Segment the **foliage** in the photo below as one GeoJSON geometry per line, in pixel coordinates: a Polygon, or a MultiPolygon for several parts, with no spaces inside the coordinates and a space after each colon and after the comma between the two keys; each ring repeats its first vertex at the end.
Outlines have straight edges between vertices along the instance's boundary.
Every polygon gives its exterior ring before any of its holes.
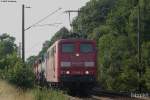
{"type": "Polygon", "coordinates": [[[86,6],[81,8],[80,11],[81,9],[81,13],[79,13],[79,16],[74,20],[73,24],[73,28],[74,32],[81,33],[89,34],[92,33],[93,29],[96,28],[96,27],[104,24],[106,20],[108,14],[114,6],[116,0],[90,0],[92,1],[88,2],[86,6]]]}
{"type": "Polygon", "coordinates": [[[8,78],[9,82],[10,82],[18,86],[19,87],[27,89],[25,88],[29,88],[33,87],[34,83],[34,77],[33,70],[30,68],[25,67],[25,65],[21,64],[23,63],[18,62],[15,64],[13,69],[9,69],[8,72],[8,78]]]}
{"type": "Polygon", "coordinates": [[[132,90],[136,88],[137,84],[136,82],[138,81],[137,76],[137,66],[135,60],[136,62],[136,57],[134,57],[134,56],[131,51],[132,51],[132,46],[129,41],[129,39],[125,36],[116,36],[112,34],[107,34],[109,35],[105,35],[100,38],[98,47],[100,52],[99,53],[100,69],[102,73],[100,73],[100,78],[99,76],[100,81],[102,78],[102,83],[108,87],[108,89],[119,90],[132,90]]]}
{"type": "Polygon", "coordinates": [[[17,47],[15,43],[13,42],[15,42],[15,38],[10,36],[7,34],[3,34],[1,35],[0,36],[0,73],[1,71],[0,76],[0,78],[3,79],[7,80],[12,83],[19,87],[26,88],[32,87],[33,85],[34,77],[33,72],[31,67],[27,67],[27,65],[25,68],[25,64],[22,61],[20,57],[18,57],[17,52],[17,47]]]}
{"type": "Polygon", "coordinates": [[[15,52],[17,48],[15,44],[14,45],[15,38],[10,36],[7,34],[3,34],[1,35],[0,36],[0,69],[4,69],[6,67],[4,66],[8,66],[6,65],[7,61],[8,60],[5,60],[7,56],[8,56],[14,52],[15,52]]]}
{"type": "Polygon", "coordinates": [[[66,96],[63,92],[59,90],[55,90],[43,88],[42,89],[38,87],[37,87],[30,89],[25,90],[19,89],[15,86],[14,87],[11,83],[10,85],[7,81],[0,80],[0,84],[1,90],[0,96],[1,100],[70,100],[69,97],[66,96]]]}
{"type": "Polygon", "coordinates": [[[34,60],[35,61],[37,57],[35,56],[31,56],[26,60],[26,64],[27,66],[32,68],[34,64],[34,60]]]}
{"type": "Polygon", "coordinates": [[[150,68],[147,68],[146,70],[145,77],[146,85],[148,90],[150,90],[150,68]]]}

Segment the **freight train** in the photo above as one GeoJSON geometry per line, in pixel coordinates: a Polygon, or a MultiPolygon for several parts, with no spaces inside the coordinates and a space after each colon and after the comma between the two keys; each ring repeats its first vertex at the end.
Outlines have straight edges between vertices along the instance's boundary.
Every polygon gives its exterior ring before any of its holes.
{"type": "Polygon", "coordinates": [[[48,48],[47,52],[44,57],[40,58],[35,61],[34,67],[34,71],[37,80],[40,80],[44,78],[47,83],[51,86],[53,85],[70,86],[70,85],[73,86],[76,84],[82,84],[82,86],[86,86],[94,84],[96,81],[96,75],[97,69],[96,71],[97,60],[96,42],[92,40],[78,39],[63,39],[56,41],[52,46],[48,48]]]}

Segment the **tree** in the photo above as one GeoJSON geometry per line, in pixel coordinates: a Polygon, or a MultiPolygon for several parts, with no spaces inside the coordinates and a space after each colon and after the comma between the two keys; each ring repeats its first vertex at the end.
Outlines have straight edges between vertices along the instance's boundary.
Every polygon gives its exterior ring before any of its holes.
{"type": "MultiPolygon", "coordinates": [[[[24,67],[26,66],[25,65],[22,61],[20,57],[17,56],[17,47],[15,43],[15,38],[11,36],[10,36],[7,34],[3,34],[1,35],[0,36],[0,78],[3,79],[4,79],[14,84],[19,87],[26,88],[32,87],[33,86],[34,76],[32,68],[29,66],[24,67]]],[[[31,65],[31,62],[30,63],[31,65]]]]}
{"type": "Polygon", "coordinates": [[[93,29],[97,27],[98,26],[105,24],[107,17],[107,16],[113,7],[114,7],[116,0],[92,0],[85,5],[87,6],[85,6],[80,9],[82,11],[78,14],[80,15],[73,21],[73,28],[74,32],[79,33],[89,34],[92,33],[93,29]]]}
{"type": "Polygon", "coordinates": [[[9,56],[9,55],[14,53],[15,51],[16,53],[17,48],[16,44],[13,42],[15,42],[15,38],[10,36],[7,34],[3,34],[1,35],[0,36],[0,69],[2,69],[6,67],[4,66],[8,64],[6,64],[7,60],[6,62],[6,57],[9,56]]]}
{"type": "Polygon", "coordinates": [[[16,46],[14,42],[15,40],[15,38],[10,36],[7,34],[2,34],[0,37],[0,47],[1,51],[0,49],[1,52],[0,53],[1,57],[4,55],[10,54],[16,50],[16,46]]]}
{"type": "Polygon", "coordinates": [[[98,47],[100,52],[99,53],[99,60],[100,62],[98,67],[101,73],[99,73],[99,78],[104,85],[105,83],[105,87],[106,87],[109,89],[119,91],[130,91],[128,90],[132,91],[137,89],[136,88],[137,84],[134,82],[138,82],[137,76],[135,75],[138,75],[137,70],[136,59],[135,55],[130,52],[131,50],[132,52],[132,46],[129,41],[128,37],[124,36],[117,36],[110,34],[106,35],[105,35],[100,38],[98,47]]]}
{"type": "Polygon", "coordinates": [[[31,56],[27,59],[26,63],[28,66],[33,67],[35,61],[37,57],[35,56],[31,56]]]}

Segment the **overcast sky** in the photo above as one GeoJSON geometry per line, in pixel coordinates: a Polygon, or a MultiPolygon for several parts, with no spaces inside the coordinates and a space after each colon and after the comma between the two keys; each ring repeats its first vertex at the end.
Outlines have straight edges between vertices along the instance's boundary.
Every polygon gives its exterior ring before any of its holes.
{"type": "MultiPolygon", "coordinates": [[[[41,21],[40,25],[45,24],[62,23],[62,24],[55,26],[35,27],[34,27],[30,29],[25,32],[25,44],[26,50],[25,48],[26,54],[26,58],[27,58],[32,55],[37,55],[40,50],[41,50],[43,42],[50,39],[60,28],[64,26],[70,29],[68,15],[63,13],[66,10],[77,10],[86,4],[86,2],[91,1],[89,0],[18,0],[17,3],[12,3],[6,2],[8,3],[0,2],[0,34],[4,33],[8,33],[16,38],[16,42],[17,44],[22,41],[21,40],[22,24],[21,22],[22,18],[21,13],[22,15],[21,5],[24,4],[26,5],[24,6],[29,6],[32,8],[26,8],[25,11],[25,26],[26,28],[30,26],[46,16],[53,12],[59,8],[63,8],[62,9],[42,22],[41,21]]],[[[72,14],[71,17],[73,18],[78,14],[72,14]]]]}

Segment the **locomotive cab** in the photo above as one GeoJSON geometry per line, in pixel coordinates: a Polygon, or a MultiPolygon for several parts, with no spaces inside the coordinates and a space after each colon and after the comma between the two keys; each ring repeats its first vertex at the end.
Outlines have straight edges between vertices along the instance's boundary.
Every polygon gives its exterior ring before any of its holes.
{"type": "Polygon", "coordinates": [[[96,81],[96,47],[95,42],[90,40],[61,40],[59,44],[59,66],[60,70],[59,75],[59,81],[62,82],[76,82],[85,83],[83,82],[89,83],[87,82],[91,83],[96,81]]]}

